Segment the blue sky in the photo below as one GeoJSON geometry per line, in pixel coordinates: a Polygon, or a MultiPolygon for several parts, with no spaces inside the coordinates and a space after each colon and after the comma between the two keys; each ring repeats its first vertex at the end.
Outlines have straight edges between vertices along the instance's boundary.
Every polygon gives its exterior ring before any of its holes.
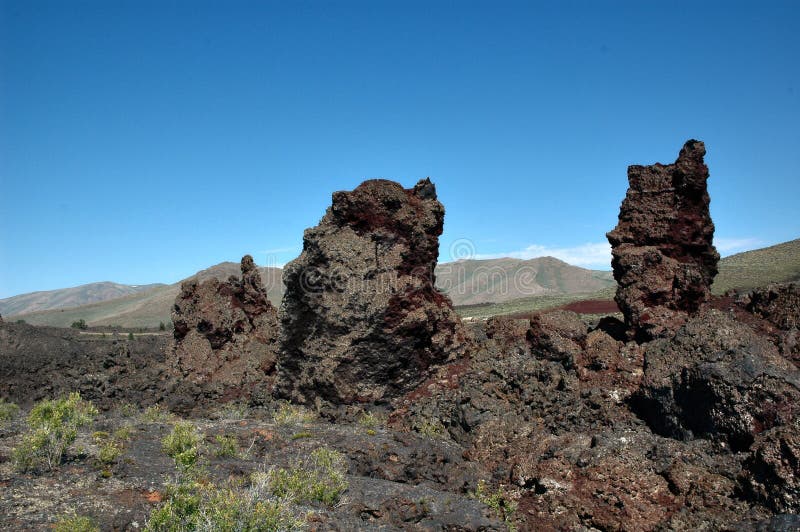
{"type": "Polygon", "coordinates": [[[413,2],[70,1],[3,1],[0,11],[0,297],[103,280],[134,284],[176,281],[202,268],[251,253],[259,264],[284,264],[300,252],[303,229],[319,222],[334,190],[351,189],[366,178],[384,177],[409,186],[430,175],[447,210],[440,259],[446,261],[465,240],[480,257],[555,255],[585,266],[609,269],[604,233],[613,227],[626,189],[628,164],[672,163],[684,141],[695,137],[707,143],[713,218],[722,255],[800,237],[797,201],[800,193],[800,2],[413,2]]]}

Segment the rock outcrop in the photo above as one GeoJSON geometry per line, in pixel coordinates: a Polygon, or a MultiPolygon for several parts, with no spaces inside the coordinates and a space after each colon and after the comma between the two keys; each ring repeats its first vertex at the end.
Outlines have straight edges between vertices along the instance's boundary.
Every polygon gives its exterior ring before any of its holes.
{"type": "Polygon", "coordinates": [[[183,283],[173,308],[174,340],[170,361],[180,380],[174,398],[182,403],[170,405],[177,410],[191,409],[209,401],[226,401],[243,398],[257,403],[266,399],[271,392],[276,360],[277,312],[268,299],[257,268],[248,254],[241,261],[242,279],[232,276],[224,282],[214,278],[202,282],[188,281],[183,283]]]}
{"type": "Polygon", "coordinates": [[[612,247],[612,265],[615,278],[619,284],[615,298],[634,337],[641,341],[671,335],[708,300],[712,281],[717,272],[718,254],[712,243],[714,228],[709,212],[709,196],[707,190],[708,169],[704,163],[705,148],[702,142],[691,140],[684,145],[676,162],[670,165],[630,166],[628,170],[629,188],[622,204],[617,227],[606,235],[612,247]]]}
{"type": "Polygon", "coordinates": [[[700,437],[721,440],[737,451],[747,450],[761,432],[777,427],[794,424],[800,410],[800,374],[793,364],[780,355],[775,345],[749,327],[716,310],[708,310],[690,319],[672,339],[661,339],[646,345],[644,375],[640,389],[632,400],[632,406],[654,431],[665,436],[682,439],[700,437]]]}
{"type": "Polygon", "coordinates": [[[438,255],[438,239],[443,229],[444,209],[430,180],[425,178],[410,190],[388,180],[368,180],[352,191],[334,193],[332,204],[319,224],[305,231],[303,253],[285,268],[284,281],[286,288],[281,311],[282,330],[278,385],[278,393],[300,403],[319,399],[334,404],[378,402],[403,392],[424,380],[431,367],[464,353],[466,333],[448,298],[434,288],[434,268],[438,255]]]}

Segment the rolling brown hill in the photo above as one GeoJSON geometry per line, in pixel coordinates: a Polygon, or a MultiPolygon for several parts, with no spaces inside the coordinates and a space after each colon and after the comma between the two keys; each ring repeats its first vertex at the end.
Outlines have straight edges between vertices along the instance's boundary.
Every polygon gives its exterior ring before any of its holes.
{"type": "MultiPolygon", "coordinates": [[[[23,319],[30,324],[67,327],[76,320],[83,319],[91,326],[112,326],[153,328],[158,326],[160,322],[169,323],[172,306],[180,288],[181,281],[170,285],[161,285],[150,290],[100,302],[75,307],[49,310],[19,315],[7,316],[13,319],[23,319]]],[[[281,280],[282,270],[278,268],[265,267],[260,269],[263,282],[268,290],[268,295],[273,304],[279,304],[284,289],[281,280]]],[[[187,279],[196,278],[201,281],[211,278],[226,279],[232,275],[240,275],[239,263],[225,262],[199,272],[187,279]]]]}
{"type": "Polygon", "coordinates": [[[39,291],[6,298],[0,300],[0,314],[8,316],[46,310],[73,307],[110,300],[133,294],[143,293],[153,289],[165,286],[161,284],[137,285],[127,285],[110,282],[96,282],[75,287],[45,291],[39,291]]]}
{"type": "MultiPolygon", "coordinates": [[[[499,303],[534,296],[553,296],[592,293],[614,285],[610,272],[587,270],[569,265],[550,256],[530,260],[512,259],[470,260],[440,264],[437,268],[437,286],[451,297],[455,305],[469,305],[487,303],[499,303]]],[[[162,285],[147,291],[71,308],[61,308],[14,315],[14,319],[22,319],[32,324],[65,327],[82,318],[91,326],[156,327],[160,322],[169,323],[170,311],[181,282],[169,285],[162,285]]],[[[278,268],[259,268],[272,303],[279,307],[284,288],[281,279],[282,270],[278,268]]],[[[211,277],[222,279],[239,274],[239,263],[225,262],[199,272],[192,277],[202,281],[211,277]]]]}
{"type": "Polygon", "coordinates": [[[541,257],[528,260],[509,258],[482,260],[466,260],[440,264],[436,268],[437,287],[449,295],[456,306],[472,305],[488,303],[504,303],[509,301],[537,296],[569,295],[596,292],[615,285],[611,272],[585,269],[570,265],[553,257],[541,257]]]}
{"type": "MultiPolygon", "coordinates": [[[[439,264],[436,269],[437,287],[448,294],[456,305],[464,308],[468,315],[486,315],[520,312],[561,305],[581,299],[612,299],[615,285],[611,272],[577,268],[550,256],[527,260],[507,258],[484,260],[468,260],[439,264]]],[[[169,323],[170,310],[181,283],[145,287],[121,297],[107,290],[108,299],[84,305],[31,312],[0,311],[6,318],[23,319],[32,324],[67,327],[74,321],[84,319],[91,325],[119,325],[125,327],[156,327],[160,322],[169,323]]],[[[720,271],[712,288],[717,295],[731,288],[748,289],[774,282],[800,280],[800,239],[777,245],[734,255],[721,259],[719,266],[720,271]]],[[[284,288],[281,280],[282,270],[278,268],[261,268],[261,274],[272,303],[279,307],[284,288]]],[[[190,278],[206,279],[212,277],[223,279],[239,274],[239,263],[225,262],[199,272],[190,278]]],[[[26,294],[5,300],[33,301],[39,298],[39,305],[57,303],[42,301],[42,294],[50,294],[53,300],[69,301],[55,291],[26,294]]]]}
{"type": "Polygon", "coordinates": [[[747,290],[775,282],[787,282],[800,280],[800,238],[791,241],[768,247],[736,254],[726,257],[720,261],[719,272],[712,286],[712,290],[714,294],[720,295],[731,289],[747,290]]]}

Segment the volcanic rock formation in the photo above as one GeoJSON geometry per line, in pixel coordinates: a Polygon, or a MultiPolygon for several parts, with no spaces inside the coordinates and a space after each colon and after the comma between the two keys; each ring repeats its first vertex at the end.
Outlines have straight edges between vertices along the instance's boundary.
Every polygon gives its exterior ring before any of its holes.
{"type": "Polygon", "coordinates": [[[172,405],[179,409],[211,400],[230,400],[246,396],[256,403],[270,394],[276,359],[277,313],[268,299],[257,268],[251,256],[247,255],[241,261],[242,279],[232,276],[225,283],[213,278],[203,282],[191,281],[183,283],[172,312],[174,328],[174,344],[171,355],[171,364],[181,377],[180,392],[173,395],[181,398],[187,405],[172,405]]]}
{"type": "Polygon", "coordinates": [[[434,268],[438,255],[438,238],[443,228],[444,208],[437,198],[434,184],[427,178],[410,190],[388,180],[368,180],[352,191],[334,193],[332,204],[319,224],[305,231],[303,253],[285,268],[284,281],[286,288],[281,311],[282,330],[278,385],[279,394],[301,403],[318,398],[333,404],[380,401],[406,390],[424,380],[431,366],[460,355],[465,349],[465,333],[449,299],[434,288],[434,268]]]}
{"type": "Polygon", "coordinates": [[[710,286],[717,271],[718,254],[712,243],[714,228],[709,212],[709,196],[707,190],[708,169],[704,163],[705,148],[703,142],[691,140],[684,145],[676,162],[670,165],[630,166],[628,170],[629,188],[620,210],[618,226],[606,235],[612,247],[612,265],[615,278],[619,284],[615,298],[633,335],[641,341],[671,335],[710,298],[710,286]]]}

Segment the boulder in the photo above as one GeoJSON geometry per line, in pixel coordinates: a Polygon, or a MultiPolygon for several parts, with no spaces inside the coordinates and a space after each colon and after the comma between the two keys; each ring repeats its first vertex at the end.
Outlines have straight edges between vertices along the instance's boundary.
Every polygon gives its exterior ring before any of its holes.
{"type": "Polygon", "coordinates": [[[670,336],[709,299],[711,282],[716,274],[719,256],[712,243],[714,228],[709,211],[709,196],[707,190],[708,169],[704,163],[705,148],[703,142],[691,140],[684,145],[676,162],[670,165],[630,166],[628,170],[629,188],[620,210],[618,226],[606,235],[612,247],[612,267],[618,287],[615,299],[624,315],[632,337],[644,340],[670,336]]]}
{"type": "Polygon", "coordinates": [[[782,330],[790,330],[800,328],[800,283],[785,283],[783,284],[771,284],[766,287],[753,290],[743,298],[742,302],[747,310],[767,320],[782,330]]]}
{"type": "Polygon", "coordinates": [[[434,287],[434,269],[438,256],[438,239],[443,229],[444,209],[430,180],[426,178],[410,189],[388,180],[368,180],[352,191],[334,192],[331,206],[317,226],[305,231],[302,255],[285,267],[284,274],[285,291],[280,316],[282,327],[278,394],[297,402],[324,401],[333,405],[380,402],[409,390],[427,377],[432,367],[464,353],[467,334],[449,299],[434,287]]]}
{"type": "Polygon", "coordinates": [[[775,345],[766,338],[757,334],[749,327],[716,310],[708,310],[694,317],[671,339],[660,339],[647,345],[644,357],[644,374],[641,387],[632,399],[632,407],[658,434],[681,439],[703,437],[722,441],[736,451],[747,450],[759,433],[775,427],[795,423],[800,405],[800,374],[793,364],[780,355],[775,345]]]}
{"type": "Polygon", "coordinates": [[[270,394],[276,361],[277,311],[268,299],[257,268],[248,254],[241,261],[242,279],[231,276],[226,282],[214,278],[201,282],[194,280],[184,282],[173,306],[174,341],[170,353],[170,364],[178,378],[178,387],[172,395],[176,404],[170,405],[177,410],[191,409],[204,403],[231,400],[262,401],[270,394]]]}
{"type": "Polygon", "coordinates": [[[796,514],[800,512],[800,430],[795,426],[782,426],[760,434],[753,445],[752,454],[744,463],[745,468],[741,479],[745,493],[765,504],[775,512],[796,514]]]}

